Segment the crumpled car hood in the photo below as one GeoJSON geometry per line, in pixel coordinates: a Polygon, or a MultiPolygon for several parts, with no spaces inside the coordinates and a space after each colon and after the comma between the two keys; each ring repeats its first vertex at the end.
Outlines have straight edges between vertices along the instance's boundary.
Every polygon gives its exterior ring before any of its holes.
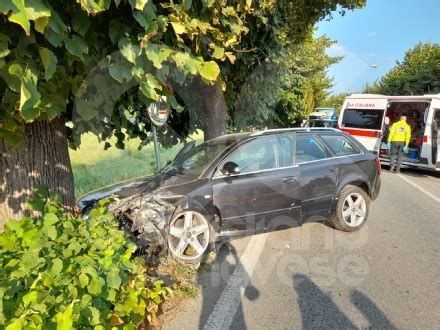
{"type": "Polygon", "coordinates": [[[140,178],[113,185],[93,192],[80,199],[79,204],[82,213],[86,214],[95,206],[97,201],[111,197],[115,199],[107,206],[109,211],[113,213],[120,222],[122,227],[133,235],[135,242],[139,248],[151,254],[159,252],[166,247],[166,237],[165,233],[167,220],[174,212],[179,201],[185,198],[184,194],[186,189],[184,184],[194,181],[194,177],[171,175],[163,173],[152,176],[140,178]],[[173,193],[169,191],[178,186],[179,193],[173,193]]]}
{"type": "Polygon", "coordinates": [[[115,196],[121,199],[132,197],[136,195],[147,195],[157,193],[157,192],[193,181],[194,177],[178,175],[172,175],[164,173],[160,173],[156,175],[138,178],[113,185],[96,190],[80,198],[78,203],[82,213],[89,206],[96,201],[112,196],[115,196]]]}

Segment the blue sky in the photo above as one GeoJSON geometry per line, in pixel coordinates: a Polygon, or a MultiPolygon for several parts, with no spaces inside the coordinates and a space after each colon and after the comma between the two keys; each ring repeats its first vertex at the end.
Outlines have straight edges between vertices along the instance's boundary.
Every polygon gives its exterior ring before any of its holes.
{"type": "Polygon", "coordinates": [[[402,60],[406,51],[411,48],[420,41],[427,42],[440,43],[440,0],[367,0],[367,6],[360,10],[346,12],[345,17],[335,13],[332,20],[320,22],[317,26],[316,36],[326,35],[338,42],[328,50],[329,55],[345,56],[341,62],[332,66],[329,71],[330,76],[334,76],[334,83],[333,92],[337,93],[341,92],[360,91],[366,82],[374,82],[395,65],[396,60],[402,60]],[[371,65],[377,65],[377,68],[372,68],[371,65]]]}

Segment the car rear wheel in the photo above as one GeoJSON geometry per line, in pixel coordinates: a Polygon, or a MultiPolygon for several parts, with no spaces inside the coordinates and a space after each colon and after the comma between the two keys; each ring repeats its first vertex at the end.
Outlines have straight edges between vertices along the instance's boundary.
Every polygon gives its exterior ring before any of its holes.
{"type": "Polygon", "coordinates": [[[173,258],[181,262],[195,264],[200,262],[209,248],[213,235],[212,227],[201,213],[189,210],[181,212],[169,223],[168,234],[167,241],[170,253],[173,258]]]}
{"type": "Polygon", "coordinates": [[[360,187],[351,185],[347,185],[341,192],[337,203],[335,216],[331,222],[334,227],[339,230],[349,232],[355,231],[361,228],[365,223],[368,216],[371,200],[367,193],[360,187]]]}

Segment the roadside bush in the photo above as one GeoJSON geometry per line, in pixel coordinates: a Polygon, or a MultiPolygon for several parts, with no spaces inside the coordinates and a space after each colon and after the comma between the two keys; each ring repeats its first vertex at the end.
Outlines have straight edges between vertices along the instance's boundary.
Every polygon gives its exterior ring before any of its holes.
{"type": "Polygon", "coordinates": [[[114,327],[128,329],[133,329],[146,318],[150,320],[154,317],[160,302],[171,291],[160,281],[150,282],[146,273],[146,267],[141,258],[134,258],[135,245],[131,243],[124,232],[118,229],[117,223],[111,214],[106,211],[103,204],[91,212],[87,220],[65,212],[60,208],[55,196],[47,197],[47,192],[39,188],[30,204],[42,216],[24,217],[19,221],[10,220],[6,223],[4,232],[0,236],[0,328],[13,329],[33,328],[40,329],[51,329],[90,328],[101,329],[114,327]]]}

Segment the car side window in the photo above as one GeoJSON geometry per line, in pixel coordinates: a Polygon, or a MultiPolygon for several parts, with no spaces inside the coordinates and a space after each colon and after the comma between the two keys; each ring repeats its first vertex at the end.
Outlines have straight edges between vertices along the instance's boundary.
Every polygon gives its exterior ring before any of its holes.
{"type": "Polygon", "coordinates": [[[301,134],[296,134],[296,150],[295,155],[296,163],[299,164],[328,158],[324,145],[323,147],[312,135],[308,134],[307,135],[301,134]]]}
{"type": "Polygon", "coordinates": [[[292,156],[293,144],[290,136],[272,136],[270,137],[266,137],[258,138],[242,146],[229,157],[225,162],[229,161],[237,164],[240,168],[240,174],[285,167],[293,165],[292,156]]]}
{"type": "Polygon", "coordinates": [[[342,156],[358,154],[360,153],[359,149],[352,144],[347,138],[341,135],[328,135],[322,134],[324,135],[320,135],[320,137],[327,145],[335,156],[342,156]]]}

